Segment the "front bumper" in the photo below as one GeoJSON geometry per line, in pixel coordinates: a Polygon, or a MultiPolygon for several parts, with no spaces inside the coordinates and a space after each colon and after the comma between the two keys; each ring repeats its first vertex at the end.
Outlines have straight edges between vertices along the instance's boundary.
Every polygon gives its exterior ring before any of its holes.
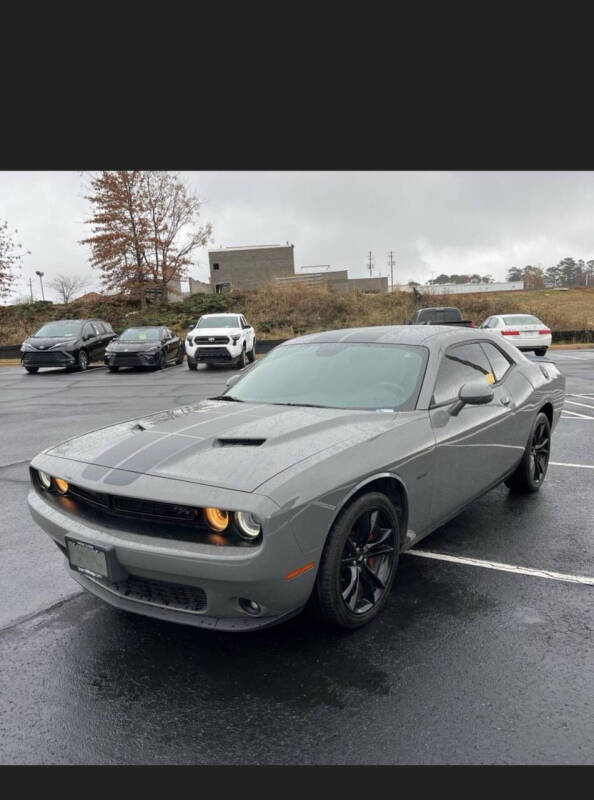
{"type": "Polygon", "coordinates": [[[155,353],[145,353],[141,352],[131,353],[117,353],[105,354],[104,360],[105,366],[130,367],[147,367],[154,366],[159,362],[160,350],[155,353]]]}
{"type": "Polygon", "coordinates": [[[312,569],[294,579],[287,580],[285,576],[308,561],[287,524],[275,530],[273,524],[269,536],[265,525],[263,543],[254,547],[225,547],[167,538],[146,537],[134,532],[134,521],[127,522],[127,530],[73,513],[61,497],[57,499],[32,486],[28,496],[28,505],[33,518],[66,554],[66,536],[103,548],[114,548],[118,563],[127,577],[114,584],[67,569],[71,576],[87,590],[114,606],[143,615],[194,626],[229,631],[250,630],[276,624],[298,613],[306,603],[313,587],[316,569],[312,569]],[[257,615],[249,614],[240,603],[240,598],[255,601],[261,609],[257,615]],[[197,603],[196,596],[204,599],[197,603]]]}
{"type": "Polygon", "coordinates": [[[23,351],[21,357],[21,363],[23,367],[63,367],[72,366],[76,363],[74,355],[66,351],[60,350],[50,351],[23,351]]]}
{"type": "Polygon", "coordinates": [[[189,345],[186,339],[185,349],[186,355],[189,361],[197,363],[231,363],[238,360],[241,355],[243,344],[240,340],[237,345],[230,344],[226,345],[213,345],[195,344],[189,345]]]}

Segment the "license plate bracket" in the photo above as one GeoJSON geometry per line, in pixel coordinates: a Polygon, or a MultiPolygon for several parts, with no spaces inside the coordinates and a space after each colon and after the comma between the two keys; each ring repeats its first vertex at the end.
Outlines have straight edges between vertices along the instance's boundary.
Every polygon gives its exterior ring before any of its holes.
{"type": "Polygon", "coordinates": [[[66,535],[65,541],[69,566],[73,570],[92,577],[114,582],[125,579],[128,575],[117,559],[115,547],[100,547],[66,535]]]}

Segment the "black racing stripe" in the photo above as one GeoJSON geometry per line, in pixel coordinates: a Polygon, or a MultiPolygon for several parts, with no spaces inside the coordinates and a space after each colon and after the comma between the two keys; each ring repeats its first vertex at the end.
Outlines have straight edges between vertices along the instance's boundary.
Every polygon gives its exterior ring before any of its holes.
{"type": "MultiPolygon", "coordinates": [[[[155,434],[151,434],[151,439],[148,439],[142,432],[138,432],[132,435],[128,436],[124,440],[93,457],[93,461],[97,464],[113,468],[119,465],[119,463],[125,459],[129,459],[142,448],[145,447],[155,434]]],[[[157,434],[159,442],[161,438],[161,435],[157,434]]]]}
{"type": "Polygon", "coordinates": [[[101,481],[110,469],[109,467],[95,465],[94,463],[90,465],[86,466],[82,473],[82,477],[89,480],[94,480],[101,481]]]}
{"type": "Polygon", "coordinates": [[[168,437],[158,439],[154,444],[135,454],[118,465],[118,469],[125,470],[130,470],[136,472],[146,472],[161,462],[171,457],[182,453],[189,449],[198,446],[201,440],[195,440],[173,435],[168,437]]]}

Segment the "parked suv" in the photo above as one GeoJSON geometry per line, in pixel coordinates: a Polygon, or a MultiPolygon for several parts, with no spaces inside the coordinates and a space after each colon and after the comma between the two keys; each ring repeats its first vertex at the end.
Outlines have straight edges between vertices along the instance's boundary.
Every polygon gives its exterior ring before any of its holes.
{"type": "Polygon", "coordinates": [[[40,367],[64,367],[68,372],[76,369],[85,371],[92,362],[103,362],[106,347],[116,335],[109,323],[102,320],[76,320],[58,320],[46,323],[32,336],[25,340],[21,346],[21,363],[29,373],[36,373],[40,367]]]}
{"type": "Polygon", "coordinates": [[[189,369],[196,370],[198,363],[234,365],[242,369],[247,363],[255,360],[256,344],[255,332],[242,314],[233,313],[217,314],[207,314],[200,317],[196,325],[187,335],[185,346],[186,355],[189,369]]]}

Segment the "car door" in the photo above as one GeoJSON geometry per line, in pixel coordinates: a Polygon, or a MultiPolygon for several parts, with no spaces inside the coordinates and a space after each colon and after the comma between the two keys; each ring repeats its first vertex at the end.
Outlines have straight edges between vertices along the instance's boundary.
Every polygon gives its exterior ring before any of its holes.
{"type": "Polygon", "coordinates": [[[179,349],[179,338],[169,329],[167,329],[168,341],[168,356],[172,361],[178,357],[179,349]]]}
{"type": "Polygon", "coordinates": [[[517,451],[506,446],[510,440],[509,427],[513,413],[508,392],[502,385],[496,385],[491,365],[478,341],[450,346],[443,354],[435,384],[431,407],[429,412],[436,446],[432,516],[433,525],[437,525],[505,476],[517,458],[517,451]],[[494,399],[486,405],[465,405],[455,417],[450,412],[462,385],[475,380],[484,380],[493,386],[494,399]]]}
{"type": "Polygon", "coordinates": [[[89,358],[89,362],[93,362],[103,357],[99,353],[101,348],[99,338],[99,332],[97,326],[90,322],[86,322],[83,328],[82,336],[84,349],[86,350],[89,358]]]}
{"type": "Polygon", "coordinates": [[[242,326],[245,330],[246,351],[251,351],[253,347],[254,339],[254,331],[247,321],[244,316],[241,316],[241,320],[242,326]]]}

